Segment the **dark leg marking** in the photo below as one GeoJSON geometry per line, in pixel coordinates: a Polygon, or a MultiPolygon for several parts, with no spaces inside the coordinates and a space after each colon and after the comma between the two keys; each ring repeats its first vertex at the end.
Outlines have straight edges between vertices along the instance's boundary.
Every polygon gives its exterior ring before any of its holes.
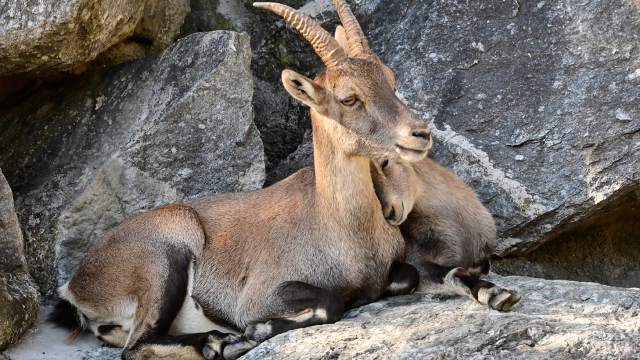
{"type": "Polygon", "coordinates": [[[123,330],[120,325],[100,325],[97,329],[98,334],[97,337],[100,340],[106,343],[116,347],[124,347],[126,343],[129,333],[123,330]]]}
{"type": "Polygon", "coordinates": [[[367,289],[362,289],[358,291],[354,292],[354,293],[347,302],[344,303],[344,310],[347,311],[376,301],[380,298],[380,294],[378,292],[374,292],[371,288],[367,289]]]}
{"type": "Polygon", "coordinates": [[[228,335],[224,339],[208,342],[204,353],[208,360],[214,358],[206,356],[215,353],[222,354],[224,359],[236,359],[244,354],[260,343],[272,337],[290,330],[310,326],[336,322],[341,319],[344,312],[344,306],[342,298],[337,294],[329,290],[320,288],[303,282],[291,281],[282,284],[276,294],[273,305],[279,308],[274,312],[282,314],[265,322],[249,324],[242,335],[228,335]]]}
{"type": "Polygon", "coordinates": [[[490,282],[482,280],[478,275],[482,273],[482,269],[486,269],[489,265],[487,259],[486,264],[483,261],[481,271],[472,275],[464,269],[459,267],[446,267],[430,262],[426,262],[422,264],[423,276],[423,282],[435,284],[442,284],[445,291],[450,291],[462,295],[470,296],[481,304],[488,305],[495,310],[504,311],[509,311],[514,305],[520,301],[521,297],[517,292],[496,285],[490,282]]]}
{"type": "Polygon", "coordinates": [[[64,299],[60,299],[56,304],[51,312],[47,317],[47,321],[52,322],[57,326],[65,328],[71,330],[75,330],[82,326],[79,316],[78,310],[76,306],[72,304],[68,301],[64,299]]]}
{"type": "Polygon", "coordinates": [[[417,270],[414,266],[407,263],[400,262],[392,264],[389,274],[387,287],[385,289],[383,296],[392,296],[409,294],[415,290],[419,284],[420,276],[417,270]]]}
{"type": "Polygon", "coordinates": [[[470,275],[474,276],[480,279],[484,278],[490,271],[490,262],[488,258],[484,257],[480,259],[475,261],[474,262],[470,269],[469,267],[467,270],[468,271],[470,275]]]}
{"type": "Polygon", "coordinates": [[[271,319],[266,322],[249,325],[245,331],[244,335],[251,340],[258,342],[262,342],[278,334],[294,329],[310,326],[335,322],[341,319],[344,312],[344,304],[341,296],[332,291],[301,282],[292,281],[282,284],[278,290],[276,298],[280,306],[281,317],[271,319]]]}
{"type": "Polygon", "coordinates": [[[207,353],[203,350],[207,349],[205,345],[211,341],[219,341],[223,339],[228,335],[215,330],[207,333],[188,334],[176,336],[165,335],[156,337],[148,342],[142,343],[131,352],[131,355],[137,359],[157,359],[202,360],[203,358],[212,359],[221,359],[220,351],[217,353],[207,353]]]}
{"type": "Polygon", "coordinates": [[[81,317],[82,315],[78,311],[77,307],[64,299],[60,299],[56,304],[54,308],[47,318],[47,321],[52,322],[57,326],[69,329],[70,330],[75,330],[67,337],[67,341],[73,341],[84,329],[83,322],[81,317]]]}
{"type": "MultiPolygon", "coordinates": [[[[161,281],[162,285],[158,294],[149,294],[148,299],[143,299],[136,310],[132,332],[126,347],[122,354],[122,359],[131,359],[146,358],[140,351],[150,352],[149,347],[144,344],[154,344],[158,338],[166,337],[169,329],[180,309],[187,293],[189,270],[192,259],[192,255],[190,251],[181,247],[169,246],[166,251],[166,269],[167,277],[161,281]]],[[[148,280],[151,284],[160,282],[157,278],[148,280]]],[[[170,346],[176,350],[179,342],[170,346]]]]}

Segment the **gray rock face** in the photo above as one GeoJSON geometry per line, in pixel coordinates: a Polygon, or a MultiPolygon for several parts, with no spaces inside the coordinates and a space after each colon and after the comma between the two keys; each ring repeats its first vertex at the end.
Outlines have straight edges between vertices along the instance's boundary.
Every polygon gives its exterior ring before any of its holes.
{"type": "Polygon", "coordinates": [[[492,267],[496,272],[503,274],[582,281],[591,281],[613,286],[640,287],[640,203],[636,202],[600,216],[593,217],[571,230],[563,233],[527,254],[517,257],[498,259],[492,262],[492,267]]]}
{"type": "MultiPolygon", "coordinates": [[[[267,11],[254,8],[251,2],[232,0],[209,1],[205,0],[191,0],[192,14],[186,19],[182,31],[187,34],[197,31],[215,30],[222,27],[250,34],[252,51],[252,72],[254,76],[255,90],[253,101],[255,112],[255,123],[259,130],[264,144],[267,175],[266,185],[271,184],[289,175],[299,168],[287,162],[287,157],[303,144],[305,135],[311,128],[308,108],[292,98],[284,89],[281,82],[281,72],[286,68],[292,69],[306,76],[314,77],[324,66],[307,41],[282,18],[267,11]]],[[[337,17],[330,0],[324,0],[305,4],[306,0],[294,0],[282,2],[318,18],[323,23],[337,23],[337,17]]]]}
{"type": "Polygon", "coordinates": [[[35,321],[38,309],[39,295],[34,285],[33,279],[29,275],[23,251],[24,246],[22,233],[15,213],[12,192],[2,172],[0,170],[0,352],[16,343],[35,321]]]}
{"type": "Polygon", "coordinates": [[[489,1],[462,3],[447,0],[412,3],[408,8],[391,0],[364,2],[359,9],[373,49],[396,72],[398,89],[409,105],[430,123],[437,141],[431,156],[471,184],[496,219],[499,231],[498,256],[517,255],[534,248],[575,223],[637,201],[640,175],[640,13],[637,2],[630,0],[580,2],[569,0],[557,2],[489,1]]]}
{"type": "Polygon", "coordinates": [[[5,0],[0,6],[0,61],[3,65],[0,69],[0,76],[48,71],[68,70],[93,60],[101,54],[106,63],[119,63],[130,60],[165,49],[175,41],[189,8],[189,0],[147,0],[143,1],[121,0],[91,0],[41,1],[5,0]]]}
{"type": "Polygon", "coordinates": [[[251,55],[248,36],[230,32],[214,32],[192,35],[179,41],[163,53],[106,70],[92,72],[49,89],[42,89],[19,105],[0,114],[0,162],[16,194],[16,209],[26,235],[26,256],[42,293],[50,294],[57,282],[66,280],[89,248],[110,228],[131,215],[164,204],[203,195],[260,188],[265,178],[262,142],[253,122],[251,101],[253,86],[249,65],[251,55]]]}
{"type": "Polygon", "coordinates": [[[444,298],[422,293],[386,299],[348,312],[344,319],[334,324],[311,327],[285,333],[271,339],[245,355],[243,359],[438,359],[497,359],[635,358],[640,355],[640,299],[640,290],[609,287],[597,284],[566,281],[553,281],[522,277],[503,277],[491,275],[492,282],[517,290],[524,298],[510,313],[501,313],[475,303],[466,298],[444,298]]]}
{"type": "Polygon", "coordinates": [[[0,263],[0,270],[8,272],[12,272],[17,269],[26,267],[26,263],[23,252],[24,245],[22,233],[19,224],[18,220],[15,214],[13,197],[12,192],[1,170],[0,171],[0,263]]]}

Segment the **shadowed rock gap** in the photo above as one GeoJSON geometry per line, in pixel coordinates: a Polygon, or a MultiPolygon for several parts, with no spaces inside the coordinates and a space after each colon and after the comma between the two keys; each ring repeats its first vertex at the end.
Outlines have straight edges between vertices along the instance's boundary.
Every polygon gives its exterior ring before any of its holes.
{"type": "Polygon", "coordinates": [[[556,279],[597,282],[608,285],[626,287],[640,287],[640,227],[640,199],[621,206],[611,211],[594,216],[582,221],[557,235],[543,245],[519,258],[508,258],[496,260],[491,264],[497,273],[556,279]]]}

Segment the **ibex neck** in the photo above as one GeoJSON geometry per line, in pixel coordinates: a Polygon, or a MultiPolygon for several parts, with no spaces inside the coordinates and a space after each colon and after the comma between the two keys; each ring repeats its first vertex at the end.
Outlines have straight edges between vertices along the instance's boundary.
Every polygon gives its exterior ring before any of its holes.
{"type": "MultiPolygon", "coordinates": [[[[369,158],[347,154],[335,144],[333,138],[329,135],[330,131],[339,131],[340,125],[312,111],[313,138],[314,150],[314,162],[316,181],[316,203],[323,220],[340,224],[344,222],[344,225],[357,223],[365,226],[384,219],[374,190],[369,168],[369,158]]],[[[344,229],[350,231],[354,229],[344,229]]]]}

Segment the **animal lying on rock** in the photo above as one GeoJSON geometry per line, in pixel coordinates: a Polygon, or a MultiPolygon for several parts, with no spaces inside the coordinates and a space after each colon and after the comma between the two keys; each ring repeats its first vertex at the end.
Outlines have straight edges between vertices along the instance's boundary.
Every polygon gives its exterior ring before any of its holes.
{"type": "Polygon", "coordinates": [[[291,329],[338,321],[345,310],[375,301],[383,295],[409,293],[417,284],[417,272],[409,265],[401,263],[404,256],[404,241],[398,228],[389,224],[383,215],[373,187],[369,166],[371,158],[388,157],[417,162],[425,157],[432,144],[429,128],[395,96],[394,73],[370,51],[359,24],[343,0],[333,0],[343,25],[336,30],[338,41],[307,16],[283,5],[272,3],[255,3],[256,7],[273,11],[294,25],[312,45],[327,67],[313,81],[288,69],[282,73],[283,84],[290,94],[311,108],[315,165],[265,189],[198,198],[183,204],[168,205],[130,218],[107,233],[89,252],[72,278],[59,289],[61,299],[50,318],[59,323],[70,323],[91,331],[100,339],[112,345],[123,347],[122,359],[155,358],[237,358],[264,340],[291,329]]]}
{"type": "Polygon", "coordinates": [[[384,214],[390,224],[399,225],[406,243],[406,262],[416,267],[420,275],[420,284],[417,291],[426,291],[465,295],[496,310],[507,311],[521,299],[520,295],[513,291],[482,280],[490,270],[489,256],[494,252],[496,230],[493,218],[479,200],[473,190],[458,177],[429,158],[418,162],[411,163],[397,159],[386,159],[372,162],[371,171],[375,189],[382,206],[384,214]]]}

